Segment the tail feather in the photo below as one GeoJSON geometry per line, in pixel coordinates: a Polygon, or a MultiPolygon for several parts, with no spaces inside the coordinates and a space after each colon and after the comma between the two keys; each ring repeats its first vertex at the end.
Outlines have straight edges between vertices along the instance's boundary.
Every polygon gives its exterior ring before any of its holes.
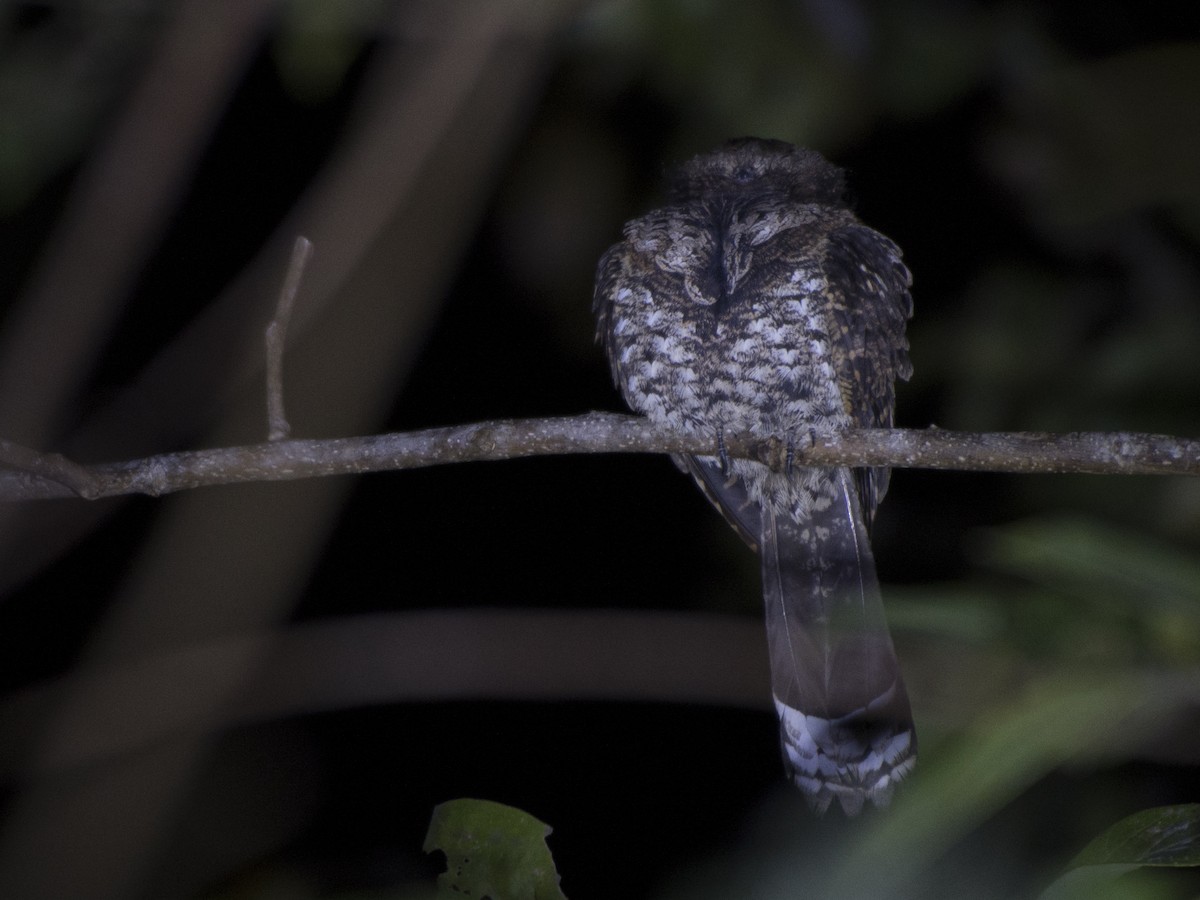
{"type": "Polygon", "coordinates": [[[783,757],[790,776],[818,811],[824,811],[835,797],[848,815],[858,814],[867,799],[876,805],[888,804],[896,784],[915,766],[916,740],[908,697],[887,626],[865,524],[850,470],[833,470],[837,483],[836,502],[800,522],[767,509],[761,512],[760,548],[773,693],[780,720],[783,757]]]}

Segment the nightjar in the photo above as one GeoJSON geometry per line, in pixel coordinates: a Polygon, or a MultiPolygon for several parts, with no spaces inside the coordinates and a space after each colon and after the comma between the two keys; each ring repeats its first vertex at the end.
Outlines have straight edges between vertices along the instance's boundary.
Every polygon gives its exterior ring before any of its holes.
{"type": "Polygon", "coordinates": [[[772,684],[786,771],[816,810],[823,812],[834,799],[852,816],[868,801],[883,806],[915,764],[916,742],[909,701],[887,625],[868,534],[874,512],[888,485],[886,468],[803,468],[775,471],[758,462],[724,458],[722,434],[775,436],[791,441],[850,427],[890,427],[893,423],[894,381],[911,375],[904,328],[911,313],[910,276],[896,244],[860,222],[844,200],[844,174],[817,153],[775,140],[739,139],[681,165],[670,180],[670,204],[625,224],[624,235],[599,261],[594,298],[599,332],[616,382],[630,407],[660,425],[713,437],[714,455],[676,459],[760,557],[772,684]]]}

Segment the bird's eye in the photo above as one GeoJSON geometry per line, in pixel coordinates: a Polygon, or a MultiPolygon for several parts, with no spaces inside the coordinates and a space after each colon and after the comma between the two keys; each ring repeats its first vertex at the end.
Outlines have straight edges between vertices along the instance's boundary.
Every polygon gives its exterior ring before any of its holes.
{"type": "Polygon", "coordinates": [[[738,183],[744,184],[754,179],[755,173],[752,167],[748,166],[742,166],[735,170],[733,174],[734,180],[738,183]]]}

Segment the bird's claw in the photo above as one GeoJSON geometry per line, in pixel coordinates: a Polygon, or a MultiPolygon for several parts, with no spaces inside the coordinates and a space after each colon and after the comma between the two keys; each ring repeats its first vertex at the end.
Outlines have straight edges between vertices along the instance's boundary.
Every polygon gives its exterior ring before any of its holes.
{"type": "Polygon", "coordinates": [[[783,470],[785,475],[791,476],[795,468],[796,454],[812,448],[817,443],[817,433],[810,428],[799,440],[795,431],[789,431],[785,434],[784,443],[784,451],[783,470]]]}
{"type": "Polygon", "coordinates": [[[722,476],[728,478],[731,472],[731,464],[727,449],[725,444],[723,426],[718,426],[717,431],[717,442],[718,458],[720,469],[722,476]]]}

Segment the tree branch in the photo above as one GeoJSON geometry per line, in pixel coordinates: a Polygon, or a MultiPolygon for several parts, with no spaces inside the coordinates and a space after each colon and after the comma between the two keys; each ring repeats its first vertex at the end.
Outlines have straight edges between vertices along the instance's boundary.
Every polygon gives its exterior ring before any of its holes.
{"type": "MultiPolygon", "coordinates": [[[[173,453],[122,462],[84,465],[0,440],[0,501],[77,497],[89,499],[139,493],[155,496],[205,486],[406,469],[445,464],[579,453],[680,453],[716,455],[715,436],[686,436],[658,428],[642,418],[609,413],[592,413],[575,417],[497,421],[403,433],[318,440],[279,440],[255,445],[173,453]]],[[[850,465],[1025,473],[1155,474],[1200,475],[1200,440],[1136,433],[968,433],[936,429],[851,429],[837,435],[807,435],[792,448],[793,466],[850,465]]],[[[789,447],[781,438],[757,439],[726,434],[723,439],[728,456],[758,460],[778,470],[786,465],[789,447]]]]}

